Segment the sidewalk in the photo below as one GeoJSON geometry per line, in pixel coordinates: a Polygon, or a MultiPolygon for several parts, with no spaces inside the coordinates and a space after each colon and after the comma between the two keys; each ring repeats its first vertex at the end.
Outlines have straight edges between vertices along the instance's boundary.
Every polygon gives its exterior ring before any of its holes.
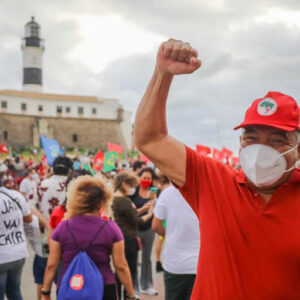
{"type": "Polygon", "coordinates": [[[141,294],[140,295],[140,299],[143,300],[164,300],[164,289],[163,278],[163,274],[161,271],[160,273],[156,273],[154,276],[154,288],[159,291],[159,295],[155,296],[149,296],[141,294]]]}

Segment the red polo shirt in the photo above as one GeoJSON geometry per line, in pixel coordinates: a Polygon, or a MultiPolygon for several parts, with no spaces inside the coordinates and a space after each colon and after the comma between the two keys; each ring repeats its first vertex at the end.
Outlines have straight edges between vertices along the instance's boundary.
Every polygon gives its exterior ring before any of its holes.
{"type": "Polygon", "coordinates": [[[201,238],[201,245],[196,280],[191,300],[300,300],[300,179],[296,170],[292,180],[278,188],[266,205],[263,200],[246,182],[245,177],[242,171],[237,171],[208,157],[200,155],[186,146],[187,159],[186,180],[185,184],[180,190],[199,218],[201,238]]]}

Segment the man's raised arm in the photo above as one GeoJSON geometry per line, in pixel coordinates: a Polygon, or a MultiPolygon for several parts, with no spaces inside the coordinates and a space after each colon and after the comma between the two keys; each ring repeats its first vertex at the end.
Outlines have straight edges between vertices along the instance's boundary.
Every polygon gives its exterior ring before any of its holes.
{"type": "Polygon", "coordinates": [[[171,39],[162,44],[158,50],[156,67],[154,73],[143,98],[137,110],[135,122],[135,143],[139,150],[149,157],[161,171],[180,187],[185,183],[186,157],[184,144],[180,142],[168,135],[166,116],[166,102],[171,83],[174,75],[189,74],[193,72],[201,66],[201,62],[197,57],[199,53],[188,44],[177,40],[171,39]]]}

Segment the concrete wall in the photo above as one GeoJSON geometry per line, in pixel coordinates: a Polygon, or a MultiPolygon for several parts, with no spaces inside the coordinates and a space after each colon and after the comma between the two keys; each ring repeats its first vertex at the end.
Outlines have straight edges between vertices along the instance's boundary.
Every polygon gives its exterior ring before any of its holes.
{"type": "Polygon", "coordinates": [[[132,113],[127,111],[124,111],[123,114],[123,120],[120,125],[121,130],[125,140],[126,146],[127,149],[131,149],[132,145],[132,135],[133,131],[132,122],[132,113]]]}

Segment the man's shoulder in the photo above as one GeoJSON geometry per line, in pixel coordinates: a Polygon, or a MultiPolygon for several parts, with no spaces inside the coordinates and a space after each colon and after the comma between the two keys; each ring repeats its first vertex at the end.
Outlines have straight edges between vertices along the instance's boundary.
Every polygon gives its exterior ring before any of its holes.
{"type": "Polygon", "coordinates": [[[159,197],[159,198],[174,197],[179,196],[181,195],[178,189],[172,185],[169,186],[161,192],[160,196],[159,197]]]}
{"type": "Polygon", "coordinates": [[[49,178],[44,179],[40,182],[40,186],[47,186],[51,181],[51,177],[49,178]]]}
{"type": "Polygon", "coordinates": [[[26,176],[23,180],[22,178],[21,185],[23,182],[23,184],[28,182],[29,180],[28,176],[27,178],[26,176]]]}
{"type": "Polygon", "coordinates": [[[45,179],[41,182],[41,186],[47,186],[60,183],[63,182],[65,182],[67,180],[67,176],[53,175],[52,176],[46,179],[45,179]]]}
{"type": "Polygon", "coordinates": [[[15,190],[4,188],[6,187],[1,187],[0,190],[0,197],[11,197],[15,199],[17,198],[18,200],[25,201],[25,199],[21,193],[15,190]],[[6,196],[7,195],[9,196],[6,196]]]}

